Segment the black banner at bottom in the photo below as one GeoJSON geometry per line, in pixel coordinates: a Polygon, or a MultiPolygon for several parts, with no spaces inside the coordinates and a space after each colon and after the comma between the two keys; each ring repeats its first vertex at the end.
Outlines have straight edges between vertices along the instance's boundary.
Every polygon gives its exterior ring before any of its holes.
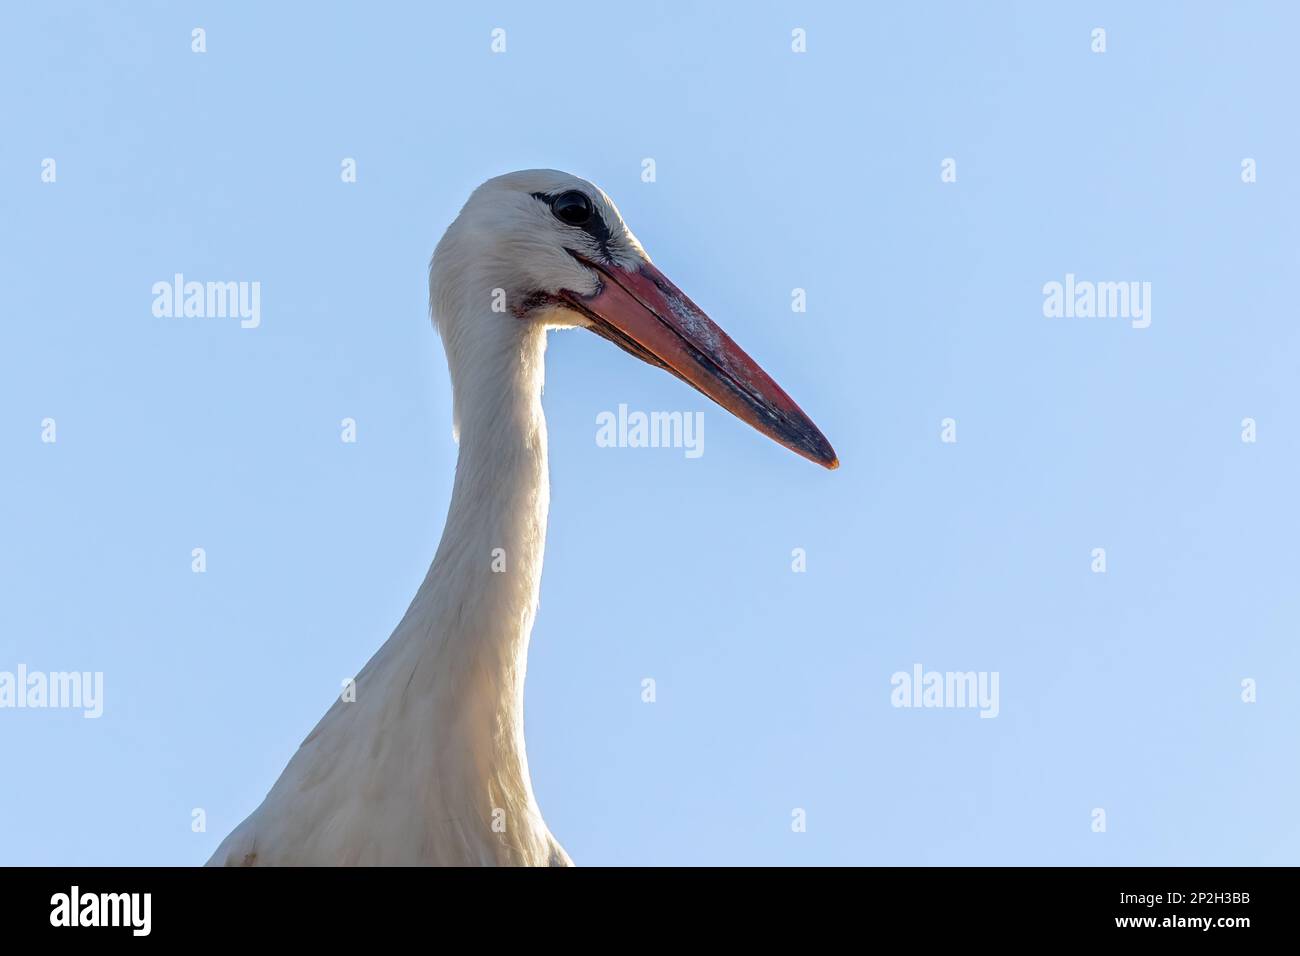
{"type": "Polygon", "coordinates": [[[696,940],[708,938],[808,941],[849,934],[860,941],[895,932],[924,944],[950,939],[977,941],[1113,938],[1180,945],[1199,939],[1218,945],[1290,934],[1289,891],[1295,872],[1284,869],[1222,868],[1123,868],[599,869],[524,871],[382,869],[286,869],[244,870],[88,868],[0,869],[0,923],[7,943],[74,937],[78,943],[124,940],[264,942],[280,938],[297,942],[398,938],[426,926],[430,943],[467,944],[460,934],[485,933],[484,941],[502,942],[514,932],[565,943],[587,938],[607,945],[643,937],[665,945],[685,937],[661,935],[678,926],[696,940]]]}

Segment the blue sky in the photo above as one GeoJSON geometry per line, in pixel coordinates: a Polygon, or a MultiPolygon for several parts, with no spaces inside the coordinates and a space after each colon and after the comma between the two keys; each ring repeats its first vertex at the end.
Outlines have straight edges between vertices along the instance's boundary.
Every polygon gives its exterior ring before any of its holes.
{"type": "Polygon", "coordinates": [[[829,474],[779,448],[668,376],[579,331],[551,336],[545,401],[551,438],[552,508],[542,599],[529,662],[526,728],[534,785],[548,824],[578,864],[1300,864],[1300,653],[1297,649],[1298,265],[1295,12],[1282,4],[718,4],[293,5],[53,3],[12,8],[1,36],[0,259],[7,303],[0,363],[0,669],[103,671],[105,712],[0,708],[0,864],[198,864],[258,802],[333,697],[391,632],[427,569],[441,532],[455,459],[446,364],[426,313],[426,261],[473,186],[509,169],[556,166],[606,188],[659,266],[773,374],[833,441],[843,466],[829,474]],[[260,282],[262,325],[153,316],[151,286],[180,272],[193,279],[260,282]],[[618,407],[705,412],[705,452],[597,447],[595,416],[618,407]],[[891,707],[891,674],[923,668],[999,674],[1000,713],[891,707]],[[1151,282],[1151,323],[1043,316],[1044,283],[1078,279],[1151,282]],[[357,443],[339,441],[341,418],[357,419],[357,443]],[[207,573],[191,573],[192,548],[206,549],[207,573]],[[340,181],[343,158],[357,159],[357,183],[340,181]],[[206,29],[207,53],[191,52],[192,28],[206,29]],[[793,28],[807,30],[807,53],[791,52],[793,28]],[[806,289],[807,312],[791,311],[791,289],[806,289]],[[506,53],[489,51],[495,27],[506,29],[506,53]],[[192,809],[206,810],[207,832],[191,832],[192,809]]]}

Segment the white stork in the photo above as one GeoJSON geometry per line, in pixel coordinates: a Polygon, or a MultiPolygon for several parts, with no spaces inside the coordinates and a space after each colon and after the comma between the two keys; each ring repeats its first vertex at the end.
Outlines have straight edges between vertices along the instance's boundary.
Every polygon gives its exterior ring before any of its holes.
{"type": "Polygon", "coordinates": [[[530,782],[523,733],[524,684],[528,643],[538,599],[549,501],[546,425],[541,400],[547,331],[559,327],[586,327],[634,355],[669,371],[763,433],[814,462],[834,469],[837,455],[815,425],[755,362],[654,266],[606,193],[585,180],[555,170],[529,170],[493,178],[476,189],[437,246],[429,269],[431,314],[444,344],[450,371],[459,455],[445,530],[431,567],[400,624],[355,679],[355,700],[337,700],[302,744],[260,806],[221,843],[209,865],[570,865],[571,860],[543,821],[530,782]],[[504,548],[507,572],[492,572],[492,555],[504,548]]]}

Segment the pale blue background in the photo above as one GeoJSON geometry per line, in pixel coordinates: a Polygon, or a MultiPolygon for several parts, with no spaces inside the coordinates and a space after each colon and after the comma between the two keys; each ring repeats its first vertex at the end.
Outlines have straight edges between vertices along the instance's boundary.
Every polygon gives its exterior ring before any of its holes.
{"type": "Polygon", "coordinates": [[[528,756],[547,822],[580,864],[1300,863],[1297,349],[1299,19],[1288,4],[821,4],[491,4],[487,5],[10,4],[0,31],[0,262],[5,302],[0,350],[0,668],[104,670],[107,712],[97,723],[67,711],[0,711],[0,863],[197,863],[256,804],[339,689],[390,633],[425,572],[441,531],[455,458],[444,359],[426,315],[425,264],[471,187],[510,168],[558,166],[603,184],[660,265],[773,373],[834,441],[844,467],[825,473],[725,416],[683,385],[583,332],[552,336],[546,393],[553,477],[551,532],[527,689],[528,756]],[[890,708],[889,674],[912,666],[1001,672],[1001,717],[890,708]],[[179,271],[194,279],[261,281],[263,326],[152,317],[150,285],[179,271]],[[622,401],[635,409],[706,410],[705,454],[597,448],[594,416],[622,401]],[[1153,324],[1043,318],[1041,286],[1065,276],[1153,283],[1153,324]],[[791,27],[808,29],[809,53],[790,53],[791,27]],[[359,420],[359,443],[339,442],[342,417],[359,420]],[[494,26],[508,29],[508,54],[488,52],[494,26]],[[1091,548],[1108,549],[1109,573],[1090,573],[1091,548]],[[1259,680],[1259,703],[1239,701],[1241,678],[1259,680]],[[58,419],[58,445],[39,442],[43,417],[58,419]],[[340,183],[342,157],[358,159],[359,183],[340,183]],[[959,443],[938,441],[943,417],[958,419],[959,443]],[[1108,53],[1090,53],[1090,29],[1108,29],[1108,53]],[[208,53],[189,52],[193,26],[208,29],[208,53]],[[57,158],[58,184],[39,182],[42,158],[57,158]],[[209,832],[190,833],[192,807],[207,808],[209,832]],[[1109,833],[1090,832],[1091,808],[1108,810],[1109,833]],[[1258,159],[1259,183],[1239,181],[1244,156],[1258,159]],[[208,549],[208,574],[189,571],[194,546],[208,549]],[[790,573],[791,548],[807,549],[808,573],[790,573]],[[642,157],[658,160],[658,183],[639,181],[642,157]],[[1240,442],[1244,416],[1259,421],[1258,444],[1240,442]],[[791,833],[791,808],[808,810],[808,833],[791,833]],[[790,312],[793,287],[808,289],[808,313],[790,312]],[[941,184],[939,162],[952,156],[960,181],[941,184]],[[644,676],[658,680],[658,703],[640,702],[644,676]]]}

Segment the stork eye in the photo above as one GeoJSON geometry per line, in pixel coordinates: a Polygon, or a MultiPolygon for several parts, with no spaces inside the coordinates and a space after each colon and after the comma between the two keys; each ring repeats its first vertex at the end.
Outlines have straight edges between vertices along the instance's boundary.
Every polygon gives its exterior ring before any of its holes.
{"type": "Polygon", "coordinates": [[[579,190],[570,190],[555,197],[551,204],[553,213],[557,218],[569,225],[582,226],[589,222],[594,212],[593,205],[589,197],[579,190]]]}

